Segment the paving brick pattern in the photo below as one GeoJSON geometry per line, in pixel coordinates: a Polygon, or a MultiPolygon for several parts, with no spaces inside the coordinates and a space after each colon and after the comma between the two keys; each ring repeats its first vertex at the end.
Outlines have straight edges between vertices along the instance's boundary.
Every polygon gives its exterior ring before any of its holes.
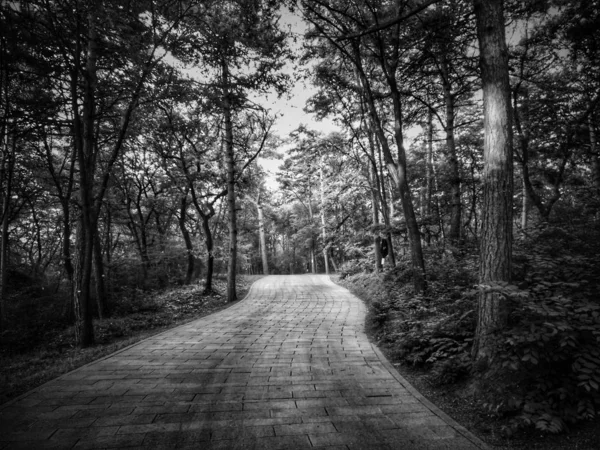
{"type": "Polygon", "coordinates": [[[0,407],[0,449],[89,448],[301,449],[310,448],[345,449],[482,449],[484,444],[445,415],[416,392],[369,342],[362,330],[366,309],[361,301],[323,275],[268,276],[255,283],[246,299],[227,309],[153,337],[63,376],[0,407]]]}

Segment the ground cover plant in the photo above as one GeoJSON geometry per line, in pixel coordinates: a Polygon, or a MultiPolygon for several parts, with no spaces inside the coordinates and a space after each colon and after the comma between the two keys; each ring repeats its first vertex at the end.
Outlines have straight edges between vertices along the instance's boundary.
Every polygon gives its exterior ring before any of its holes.
{"type": "MultiPolygon", "coordinates": [[[[36,302],[37,309],[27,302],[23,305],[31,314],[28,321],[5,331],[0,338],[0,404],[60,375],[164,330],[217,311],[229,305],[226,299],[226,280],[218,275],[213,282],[213,291],[209,294],[204,293],[202,283],[145,291],[134,289],[122,293],[110,318],[95,320],[96,345],[82,350],[75,345],[74,328],[61,314],[60,297],[49,303],[36,302]]],[[[253,282],[262,276],[239,276],[238,287],[240,298],[244,298],[253,282]]],[[[26,292],[31,295],[31,288],[26,292]]]]}
{"type": "Polygon", "coordinates": [[[590,243],[589,236],[561,227],[546,226],[534,231],[515,244],[514,283],[477,287],[477,251],[466,247],[459,253],[431,247],[427,259],[430,276],[426,295],[415,295],[411,285],[404,282],[409,275],[402,260],[396,268],[379,273],[362,271],[342,277],[341,283],[367,302],[370,311],[367,326],[372,337],[406,377],[437,404],[457,414],[459,420],[490,443],[511,448],[538,445],[542,448],[596,448],[599,432],[600,332],[600,304],[598,299],[600,263],[595,243],[590,243]],[[496,356],[486,365],[474,365],[471,351],[475,329],[476,299],[479,288],[496,290],[511,303],[510,325],[496,336],[496,356]]]}

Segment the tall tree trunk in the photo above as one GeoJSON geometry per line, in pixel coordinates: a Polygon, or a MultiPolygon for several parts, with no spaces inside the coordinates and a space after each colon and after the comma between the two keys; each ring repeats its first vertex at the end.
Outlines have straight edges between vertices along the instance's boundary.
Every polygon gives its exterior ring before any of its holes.
{"type": "Polygon", "coordinates": [[[312,228],[314,217],[312,207],[312,198],[309,194],[308,205],[309,218],[311,226],[311,243],[309,251],[310,261],[310,267],[311,273],[315,274],[317,271],[316,253],[315,246],[315,238],[312,232],[312,228]]]}
{"type": "MultiPolygon", "coordinates": [[[[86,347],[94,344],[94,333],[90,305],[90,298],[93,251],[94,244],[93,193],[94,182],[93,177],[94,127],[95,116],[96,55],[96,4],[92,3],[88,12],[88,37],[87,58],[85,70],[83,110],[83,131],[79,127],[77,99],[77,85],[72,93],[74,105],[74,119],[76,142],[78,142],[79,186],[80,218],[78,222],[75,271],[74,276],[74,299],[76,326],[76,340],[79,347],[86,347]],[[80,132],[83,139],[76,137],[80,132]]],[[[76,64],[73,71],[79,70],[76,64]]]]}
{"type": "Polygon", "coordinates": [[[322,235],[323,245],[323,253],[325,272],[328,275],[330,272],[329,265],[328,250],[329,246],[327,242],[326,222],[325,211],[325,188],[324,184],[325,182],[323,174],[323,157],[321,154],[319,165],[320,192],[321,214],[320,213],[321,222],[322,235]]]}
{"type": "Polygon", "coordinates": [[[396,142],[398,149],[398,162],[396,165],[391,158],[391,154],[385,159],[391,176],[400,194],[402,207],[407,227],[408,238],[411,250],[411,256],[414,288],[416,293],[420,293],[424,292],[426,288],[425,275],[425,267],[420,234],[407,177],[407,169],[406,154],[403,142],[403,122],[399,91],[396,82],[395,77],[387,79],[392,95],[395,123],[394,127],[396,142]]]}
{"type": "Polygon", "coordinates": [[[204,289],[204,293],[208,294],[212,292],[212,283],[214,271],[214,244],[213,235],[212,231],[210,227],[210,220],[213,215],[207,214],[201,214],[202,221],[202,225],[205,237],[205,242],[207,253],[205,286],[204,289]]]}
{"type": "Polygon", "coordinates": [[[187,191],[186,194],[182,196],[180,204],[180,212],[178,221],[180,230],[186,247],[187,259],[187,265],[186,274],[184,282],[185,286],[191,283],[195,267],[195,258],[193,252],[193,243],[186,225],[188,203],[187,202],[187,191]]]}
{"type": "Polygon", "coordinates": [[[112,225],[112,216],[110,208],[107,208],[106,212],[105,221],[105,236],[104,257],[106,262],[105,269],[105,283],[107,296],[110,297],[112,290],[112,286],[111,282],[112,276],[111,270],[112,254],[116,245],[112,242],[118,241],[118,233],[116,240],[113,238],[112,225]]]}
{"type": "Polygon", "coordinates": [[[433,114],[433,110],[429,107],[428,112],[427,144],[426,167],[426,214],[431,217],[432,211],[433,178],[433,145],[434,133],[433,114]]]}
{"type": "MultiPolygon", "coordinates": [[[[355,46],[354,50],[355,62],[360,82],[362,86],[362,93],[367,103],[371,125],[374,133],[377,138],[378,148],[383,155],[384,160],[390,174],[396,180],[401,182],[399,169],[395,162],[378,113],[371,86],[362,66],[362,62],[359,48],[355,46]]],[[[391,233],[387,232],[387,238],[389,249],[389,257],[393,268],[396,266],[395,256],[393,251],[392,238],[391,233]]],[[[390,216],[393,216],[393,196],[388,205],[390,209],[386,219],[386,226],[390,226],[390,216]]],[[[381,173],[382,191],[386,190],[384,178],[381,173]]],[[[399,183],[396,187],[401,190],[399,183]]],[[[381,164],[381,169],[383,172],[383,164],[381,164]]],[[[382,199],[386,196],[384,194],[382,199]]]]}
{"type": "Polygon", "coordinates": [[[461,185],[460,172],[455,140],[455,112],[454,95],[452,92],[449,77],[449,70],[447,56],[446,52],[442,50],[440,67],[442,76],[442,83],[444,95],[446,114],[445,132],[446,136],[446,148],[448,164],[450,175],[450,197],[451,209],[450,230],[448,236],[449,240],[452,245],[458,245],[460,241],[462,213],[461,196],[461,185]]]}
{"type": "Polygon", "coordinates": [[[596,189],[598,194],[600,195],[600,151],[598,150],[597,143],[596,129],[595,128],[596,124],[594,118],[594,114],[592,111],[588,117],[589,134],[591,155],[592,155],[594,167],[594,180],[596,189]]]}
{"type": "MultiPolygon", "coordinates": [[[[521,91],[520,84],[513,90],[513,117],[517,140],[521,154],[518,160],[521,166],[522,172],[522,200],[521,227],[524,232],[528,227],[528,215],[530,207],[530,200],[537,197],[530,182],[528,169],[529,153],[529,124],[528,99],[526,94],[523,102],[523,106],[519,107],[519,95],[521,91]]],[[[541,199],[537,199],[533,202],[541,205],[541,199]]]]}
{"type": "Polygon", "coordinates": [[[528,226],[529,202],[526,185],[524,180],[522,180],[522,200],[521,223],[521,228],[524,233],[527,230],[528,226]]]}
{"type": "MultiPolygon", "coordinates": [[[[380,224],[379,217],[379,203],[378,194],[376,191],[376,187],[374,184],[371,188],[372,214],[372,221],[375,228],[378,228],[380,224]]],[[[377,230],[373,245],[374,247],[374,252],[375,266],[376,272],[380,272],[382,268],[381,239],[380,232],[377,230]]],[[[370,171],[373,180],[376,176],[376,169],[372,168],[370,171]]]]}
{"type": "Polygon", "coordinates": [[[77,345],[81,347],[88,347],[94,343],[94,333],[91,310],[90,309],[90,299],[93,247],[93,240],[89,233],[90,229],[88,221],[85,217],[85,213],[82,207],[77,227],[76,245],[73,288],[74,290],[74,307],[75,317],[76,339],[77,345]]]}
{"type": "MultiPolygon", "coordinates": [[[[502,0],[474,0],[474,4],[480,53],[480,64],[483,89],[485,138],[484,143],[483,198],[479,280],[482,285],[499,282],[511,282],[512,233],[512,203],[513,189],[512,166],[512,131],[510,101],[510,89],[508,73],[508,55],[505,38],[503,6],[502,0]]],[[[493,334],[506,326],[509,311],[507,301],[502,295],[482,289],[478,301],[477,329],[473,349],[473,356],[478,360],[486,360],[491,357],[494,351],[493,334]]]]}
{"type": "Polygon", "coordinates": [[[63,225],[62,251],[63,265],[67,279],[69,294],[68,302],[63,310],[63,315],[70,321],[73,317],[73,284],[74,270],[71,252],[71,233],[72,235],[71,224],[70,209],[69,200],[65,198],[62,202],[63,204],[63,217],[62,221],[63,225]]]}
{"type": "Polygon", "coordinates": [[[229,76],[229,68],[227,62],[223,58],[222,64],[223,106],[224,121],[225,127],[225,164],[227,172],[227,200],[229,212],[229,256],[227,276],[227,298],[228,302],[233,302],[237,300],[236,285],[237,249],[237,220],[235,186],[235,163],[232,116],[232,107],[230,95],[229,76]]]}
{"type": "Polygon", "coordinates": [[[13,137],[12,151],[9,147],[8,141],[9,131],[7,126],[4,132],[4,142],[2,154],[0,182],[2,182],[3,193],[2,197],[1,224],[0,261],[0,331],[4,330],[4,324],[6,313],[6,298],[8,294],[8,263],[9,241],[9,227],[12,191],[13,173],[14,175],[16,137],[13,137]]]}
{"type": "MultiPolygon", "coordinates": [[[[368,137],[371,159],[371,163],[368,169],[368,174],[371,181],[370,186],[371,190],[372,212],[372,221],[375,228],[378,228],[380,223],[379,216],[379,207],[380,209],[379,200],[379,182],[377,173],[377,169],[375,153],[375,145],[374,145],[372,133],[368,132],[368,137]]],[[[373,246],[376,272],[380,272],[382,268],[381,241],[380,233],[378,230],[374,239],[373,246]]]]}
{"type": "Polygon", "coordinates": [[[259,235],[259,242],[261,254],[263,273],[264,275],[268,275],[269,273],[267,249],[265,232],[264,217],[263,209],[259,193],[256,203],[258,215],[259,235]]]}
{"type": "Polygon", "coordinates": [[[290,274],[294,274],[295,272],[296,251],[296,248],[295,239],[292,239],[291,242],[292,251],[290,267],[290,274]]]}
{"type": "Polygon", "coordinates": [[[110,313],[108,306],[105,281],[105,277],[102,247],[98,230],[98,225],[95,221],[94,227],[95,229],[93,233],[94,245],[93,253],[94,263],[94,270],[96,294],[96,300],[98,311],[98,315],[100,319],[108,317],[110,313]]]}
{"type": "Polygon", "coordinates": [[[382,213],[387,231],[385,239],[388,247],[388,254],[387,258],[392,268],[396,267],[395,248],[392,238],[391,229],[391,221],[394,214],[393,203],[394,202],[393,195],[390,195],[389,202],[387,191],[386,178],[383,171],[384,166],[382,162],[381,147],[378,140],[376,144],[379,154],[380,169],[379,178],[381,187],[380,190],[380,197],[382,205],[382,213]]]}
{"type": "Polygon", "coordinates": [[[431,240],[431,231],[430,229],[432,213],[432,190],[433,184],[432,180],[433,176],[433,141],[434,135],[433,112],[432,108],[428,108],[427,125],[427,140],[425,160],[426,171],[425,176],[425,184],[423,194],[422,203],[421,218],[423,222],[422,227],[423,232],[426,243],[430,246],[431,240]]]}

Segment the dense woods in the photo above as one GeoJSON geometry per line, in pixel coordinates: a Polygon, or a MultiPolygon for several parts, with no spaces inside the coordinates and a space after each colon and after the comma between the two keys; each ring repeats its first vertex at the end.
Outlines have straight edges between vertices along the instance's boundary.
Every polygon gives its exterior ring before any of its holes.
{"type": "Polygon", "coordinates": [[[600,401],[600,308],[598,301],[600,264],[600,148],[598,142],[600,103],[600,3],[595,0],[484,1],[450,0],[338,0],[155,0],[127,2],[109,0],[3,1],[0,8],[0,214],[0,313],[2,358],[15,354],[14,340],[37,330],[74,328],[69,346],[91,347],[99,324],[119,315],[124,305],[149,293],[197,283],[206,297],[215,291],[214,277],[226,278],[225,297],[237,301],[236,278],[239,274],[335,273],[356,289],[376,281],[370,305],[383,338],[402,361],[426,368],[441,385],[465,378],[490,414],[510,418],[509,431],[528,425],[553,432],[564,431],[571,424],[596,417],[600,401]],[[301,77],[289,75],[292,62],[315,88],[304,108],[315,118],[332,120],[336,128],[324,133],[301,123],[289,136],[280,135],[266,97],[286,94],[301,77]],[[303,36],[285,25],[282,17],[295,17],[307,26],[303,36]],[[271,176],[260,162],[279,158],[278,172],[271,176]]]}

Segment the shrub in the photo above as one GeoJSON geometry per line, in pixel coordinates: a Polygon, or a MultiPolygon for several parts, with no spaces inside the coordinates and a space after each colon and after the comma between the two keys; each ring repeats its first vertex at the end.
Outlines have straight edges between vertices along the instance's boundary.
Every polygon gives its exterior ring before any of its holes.
{"type": "Polygon", "coordinates": [[[509,380],[508,388],[515,395],[509,400],[504,399],[490,403],[491,408],[516,415],[511,424],[512,431],[530,424],[541,430],[552,432],[564,431],[569,424],[594,418],[600,405],[600,306],[585,299],[571,298],[555,294],[560,284],[539,282],[527,291],[520,292],[521,301],[513,306],[511,317],[512,327],[499,335],[497,353],[491,369],[502,373],[505,380],[509,380]]]}

